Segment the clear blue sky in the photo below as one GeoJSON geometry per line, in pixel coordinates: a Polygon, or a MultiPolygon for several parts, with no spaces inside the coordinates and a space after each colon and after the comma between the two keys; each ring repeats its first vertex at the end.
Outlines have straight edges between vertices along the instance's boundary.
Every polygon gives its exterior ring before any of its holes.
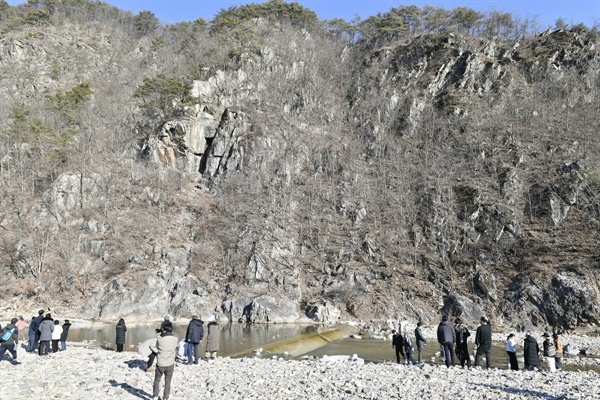
{"type": "MultiPolygon", "coordinates": [[[[590,27],[600,24],[600,0],[431,0],[427,1],[355,0],[297,0],[296,2],[316,12],[320,19],[342,18],[346,20],[351,20],[357,16],[363,19],[402,5],[415,5],[422,7],[427,4],[448,9],[464,6],[480,11],[494,10],[511,13],[515,16],[526,17],[537,17],[542,27],[553,26],[557,18],[561,17],[569,24],[583,23],[590,27]]],[[[251,3],[262,3],[264,0],[244,1],[214,0],[103,0],[117,7],[135,13],[144,10],[152,11],[163,23],[169,23],[194,20],[200,17],[210,21],[221,9],[251,3]]],[[[13,5],[27,2],[23,0],[8,0],[9,4],[13,5]]]]}

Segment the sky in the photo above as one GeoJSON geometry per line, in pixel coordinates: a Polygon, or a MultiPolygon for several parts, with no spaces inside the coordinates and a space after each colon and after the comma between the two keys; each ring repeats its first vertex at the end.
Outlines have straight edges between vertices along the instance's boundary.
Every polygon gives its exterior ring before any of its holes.
{"type": "MultiPolygon", "coordinates": [[[[381,12],[386,12],[392,7],[399,7],[403,5],[415,5],[421,8],[426,5],[441,7],[449,10],[458,7],[467,7],[483,12],[493,10],[512,13],[514,17],[531,18],[536,17],[542,29],[553,25],[560,16],[568,24],[574,25],[583,23],[589,27],[600,24],[600,0],[430,0],[426,1],[378,0],[295,0],[300,4],[316,13],[320,19],[342,18],[349,21],[358,16],[363,19],[381,12]]],[[[212,19],[220,10],[249,3],[261,3],[265,0],[232,1],[226,0],[102,0],[121,9],[137,13],[144,10],[152,11],[163,23],[174,23],[184,21],[192,21],[200,17],[208,21],[212,19]]],[[[8,0],[9,4],[13,5],[27,2],[23,0],[8,0]]]]}

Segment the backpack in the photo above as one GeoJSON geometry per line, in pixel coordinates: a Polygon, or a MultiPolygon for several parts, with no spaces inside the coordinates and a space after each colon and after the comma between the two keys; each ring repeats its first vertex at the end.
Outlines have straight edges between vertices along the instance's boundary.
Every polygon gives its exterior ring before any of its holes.
{"type": "Polygon", "coordinates": [[[15,329],[16,328],[13,328],[9,330],[5,330],[0,340],[2,342],[4,342],[8,341],[11,337],[15,329]]]}

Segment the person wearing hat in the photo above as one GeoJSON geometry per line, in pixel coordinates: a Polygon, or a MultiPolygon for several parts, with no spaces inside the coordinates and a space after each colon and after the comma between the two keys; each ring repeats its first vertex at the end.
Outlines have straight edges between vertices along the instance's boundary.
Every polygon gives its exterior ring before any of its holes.
{"type": "Polygon", "coordinates": [[[459,360],[462,368],[464,368],[465,360],[469,369],[471,366],[470,356],[468,350],[468,338],[470,334],[469,330],[464,326],[462,321],[460,318],[456,318],[455,322],[456,336],[456,353],[459,360]]]}
{"type": "Polygon", "coordinates": [[[18,329],[15,324],[18,322],[18,318],[12,318],[10,323],[4,327],[4,332],[11,332],[10,337],[5,341],[0,344],[0,361],[7,350],[12,356],[12,364],[21,364],[17,357],[18,337],[18,329]]]}
{"type": "Polygon", "coordinates": [[[556,350],[554,342],[551,338],[549,332],[544,332],[543,336],[545,339],[543,343],[543,353],[550,372],[556,371],[555,360],[556,350]]]}
{"type": "Polygon", "coordinates": [[[491,368],[491,357],[492,335],[492,329],[487,318],[483,315],[480,320],[480,325],[476,331],[475,343],[477,347],[475,358],[475,366],[479,366],[482,356],[485,355],[486,359],[486,365],[487,369],[491,368]]]}
{"type": "Polygon", "coordinates": [[[540,366],[539,355],[539,346],[537,341],[530,332],[527,332],[525,336],[524,343],[524,362],[526,370],[531,370],[535,371],[539,370],[540,366]]]}
{"type": "Polygon", "coordinates": [[[155,344],[150,346],[151,351],[157,354],[157,359],[154,382],[153,385],[153,398],[158,399],[160,389],[160,385],[163,374],[165,377],[165,384],[162,400],[168,400],[170,393],[171,382],[174,371],[175,358],[177,353],[178,338],[173,335],[173,326],[171,322],[167,322],[163,324],[162,333],[157,339],[155,344]]]}

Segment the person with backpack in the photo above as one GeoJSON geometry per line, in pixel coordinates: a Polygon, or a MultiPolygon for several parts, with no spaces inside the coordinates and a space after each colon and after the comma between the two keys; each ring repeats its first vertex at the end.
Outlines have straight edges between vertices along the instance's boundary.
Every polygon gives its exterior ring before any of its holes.
{"type": "Polygon", "coordinates": [[[69,320],[65,320],[65,321],[62,326],[62,332],[60,336],[61,348],[60,350],[62,351],[66,350],[67,346],[66,347],[66,342],[71,324],[69,320]]]}
{"type": "Polygon", "coordinates": [[[456,318],[455,322],[456,338],[456,354],[460,362],[462,368],[464,368],[466,360],[468,369],[471,365],[470,357],[468,349],[468,338],[470,334],[469,330],[464,326],[462,321],[460,318],[456,318]]]}
{"type": "Polygon", "coordinates": [[[0,337],[0,360],[2,359],[6,351],[10,352],[13,358],[12,363],[15,364],[19,364],[20,362],[17,357],[18,335],[18,329],[16,325],[18,318],[12,318],[10,323],[5,326],[0,337]]]}
{"type": "Polygon", "coordinates": [[[39,327],[39,334],[40,332],[39,341],[39,350],[38,354],[41,356],[44,355],[48,355],[50,350],[50,344],[52,340],[52,334],[55,325],[50,313],[48,313],[43,319],[39,327]]]}
{"type": "Polygon", "coordinates": [[[550,338],[549,332],[545,332],[543,335],[545,339],[543,343],[543,353],[550,372],[556,371],[555,360],[556,350],[554,340],[550,338]]]}

